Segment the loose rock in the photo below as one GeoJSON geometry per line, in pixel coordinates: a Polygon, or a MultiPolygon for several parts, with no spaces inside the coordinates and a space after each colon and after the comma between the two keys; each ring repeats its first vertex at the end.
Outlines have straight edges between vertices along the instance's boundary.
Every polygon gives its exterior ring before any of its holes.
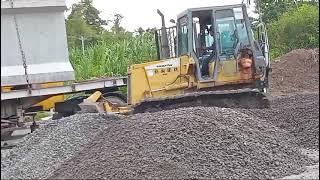
{"type": "Polygon", "coordinates": [[[319,49],[298,49],[290,52],[284,55],[271,63],[272,71],[271,75],[270,90],[273,94],[286,94],[290,93],[313,92],[319,92],[319,49]]]}
{"type": "Polygon", "coordinates": [[[116,118],[114,117],[103,118],[98,114],[78,114],[76,115],[58,120],[54,120],[48,121],[48,123],[33,133],[24,137],[24,142],[14,148],[9,150],[5,150],[5,154],[1,149],[1,179],[41,179],[49,177],[63,162],[72,157],[85,146],[84,145],[93,140],[100,130],[106,128],[106,124],[109,118],[116,118]]]}
{"type": "Polygon", "coordinates": [[[289,96],[281,97],[277,97],[272,100],[271,105],[271,109],[241,109],[240,111],[242,112],[270,122],[279,128],[287,130],[292,136],[294,142],[295,140],[297,144],[302,147],[315,149],[319,149],[319,93],[311,93],[309,94],[298,94],[289,96]]]}
{"type": "Polygon", "coordinates": [[[300,173],[300,168],[313,162],[305,156],[301,155],[295,147],[286,139],[291,135],[267,122],[227,108],[197,107],[195,108],[184,108],[153,113],[136,114],[130,117],[124,117],[120,120],[110,121],[109,127],[84,149],[73,158],[65,163],[51,178],[58,179],[72,178],[81,179],[85,178],[94,179],[133,179],[158,178],[163,179],[172,178],[176,179],[189,178],[238,179],[262,179],[277,178],[296,173],[300,173]]]}

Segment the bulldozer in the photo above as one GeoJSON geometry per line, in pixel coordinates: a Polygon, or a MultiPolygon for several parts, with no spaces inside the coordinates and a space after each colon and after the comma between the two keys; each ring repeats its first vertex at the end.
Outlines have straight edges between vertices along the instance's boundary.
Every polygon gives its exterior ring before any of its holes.
{"type": "Polygon", "coordinates": [[[128,68],[127,97],[127,102],[115,97],[104,98],[101,92],[95,92],[79,105],[83,111],[117,113],[123,114],[149,112],[181,107],[200,106],[211,106],[231,108],[266,108],[270,106],[266,94],[268,90],[268,79],[270,68],[269,49],[267,33],[264,24],[259,21],[253,32],[252,19],[249,18],[245,4],[234,5],[193,8],[188,9],[179,14],[176,21],[171,20],[176,26],[166,28],[163,14],[158,9],[158,13],[162,19],[162,28],[155,33],[158,60],[132,65],[128,68]]]}

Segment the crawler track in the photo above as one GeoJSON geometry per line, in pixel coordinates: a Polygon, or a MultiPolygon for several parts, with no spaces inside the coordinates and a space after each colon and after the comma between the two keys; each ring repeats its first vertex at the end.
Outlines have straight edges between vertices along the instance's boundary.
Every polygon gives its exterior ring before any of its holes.
{"type": "Polygon", "coordinates": [[[199,106],[210,107],[236,108],[244,108],[249,109],[253,108],[258,109],[267,108],[271,107],[269,101],[265,95],[259,92],[245,89],[243,90],[223,91],[205,92],[201,92],[186,94],[182,96],[177,96],[168,98],[164,98],[149,100],[143,102],[134,107],[133,113],[154,112],[158,111],[175,109],[179,108],[188,107],[195,107],[199,106]]]}

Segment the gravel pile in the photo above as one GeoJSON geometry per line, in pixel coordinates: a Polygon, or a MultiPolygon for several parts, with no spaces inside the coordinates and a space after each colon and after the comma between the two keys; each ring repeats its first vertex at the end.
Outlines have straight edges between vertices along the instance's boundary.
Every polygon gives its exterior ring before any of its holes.
{"type": "Polygon", "coordinates": [[[82,149],[84,145],[93,140],[100,130],[106,128],[106,119],[101,117],[99,114],[78,114],[64,119],[48,121],[47,124],[33,133],[24,137],[25,141],[14,148],[9,150],[1,151],[1,179],[31,179],[46,178],[52,174],[61,164],[82,149]]]}
{"type": "Polygon", "coordinates": [[[314,91],[319,92],[319,49],[298,49],[290,52],[284,55],[271,63],[272,68],[270,89],[272,93],[281,93],[279,94],[286,93],[284,94],[291,93],[300,93],[304,91],[314,91]]]}
{"type": "Polygon", "coordinates": [[[302,147],[315,149],[319,149],[319,93],[312,93],[308,94],[298,94],[284,97],[280,97],[276,98],[271,101],[271,109],[245,109],[239,110],[245,113],[270,122],[274,125],[282,129],[286,130],[293,135],[294,140],[302,147]]]}
{"type": "Polygon", "coordinates": [[[265,120],[251,117],[245,114],[237,112],[231,109],[208,107],[195,107],[150,113],[138,114],[128,117],[121,117],[121,120],[111,120],[106,129],[73,158],[63,164],[54,174],[51,178],[66,179],[70,178],[81,179],[132,179],[159,178],[163,179],[170,178],[178,179],[187,178],[239,179],[257,179],[278,178],[293,174],[298,174],[303,166],[312,164],[311,160],[302,155],[298,151],[287,139],[291,135],[284,131],[279,129],[265,120]]]}

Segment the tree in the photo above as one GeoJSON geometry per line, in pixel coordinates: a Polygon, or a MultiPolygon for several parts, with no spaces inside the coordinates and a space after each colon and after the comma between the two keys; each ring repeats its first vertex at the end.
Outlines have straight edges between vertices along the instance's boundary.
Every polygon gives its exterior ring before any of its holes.
{"type": "Polygon", "coordinates": [[[153,32],[157,30],[157,28],[155,27],[151,28],[147,28],[146,31],[147,32],[153,32]]]}
{"type": "Polygon", "coordinates": [[[117,13],[117,14],[114,15],[114,17],[113,24],[114,24],[112,28],[110,29],[117,34],[124,33],[125,31],[125,29],[124,28],[120,26],[121,21],[123,18],[123,16],[122,15],[117,13]]]}
{"type": "Polygon", "coordinates": [[[304,4],[295,9],[293,9],[287,12],[280,16],[278,20],[273,22],[269,24],[268,28],[272,57],[277,57],[294,49],[303,48],[315,48],[319,47],[319,11],[318,7],[313,5],[304,4]]]}
{"type": "Polygon", "coordinates": [[[260,11],[263,22],[268,23],[272,21],[277,20],[281,15],[289,10],[294,5],[293,1],[279,0],[256,0],[256,5],[257,3],[256,10],[257,12],[258,10],[258,6],[260,7],[260,11]]]}
{"type": "Polygon", "coordinates": [[[108,24],[108,21],[104,20],[99,17],[100,12],[93,6],[92,1],[93,0],[83,0],[80,2],[72,5],[71,12],[71,14],[69,15],[67,20],[78,19],[81,17],[86,23],[88,25],[98,33],[102,33],[104,30],[103,26],[108,24]]]}
{"type": "Polygon", "coordinates": [[[143,35],[144,31],[145,32],[143,28],[141,27],[140,27],[135,31],[138,32],[140,36],[143,35]]]}
{"type": "Polygon", "coordinates": [[[256,12],[258,12],[258,7],[260,7],[260,11],[263,22],[268,23],[272,22],[273,21],[278,20],[280,16],[284,13],[289,11],[293,8],[296,8],[304,4],[314,5],[318,5],[320,3],[316,0],[255,0],[256,6],[256,12]]]}
{"type": "Polygon", "coordinates": [[[82,16],[78,15],[76,17],[75,15],[72,19],[68,19],[66,22],[66,27],[68,38],[68,42],[70,47],[80,46],[80,42],[79,38],[82,36],[84,36],[88,37],[93,36],[96,34],[96,30],[91,27],[93,26],[89,26],[83,18],[82,16]]]}
{"type": "Polygon", "coordinates": [[[84,19],[81,16],[77,15],[79,16],[75,16],[71,19],[68,19],[66,22],[66,24],[67,34],[71,36],[81,36],[79,35],[91,36],[95,34],[96,33],[92,26],[88,25],[84,19]]]}

